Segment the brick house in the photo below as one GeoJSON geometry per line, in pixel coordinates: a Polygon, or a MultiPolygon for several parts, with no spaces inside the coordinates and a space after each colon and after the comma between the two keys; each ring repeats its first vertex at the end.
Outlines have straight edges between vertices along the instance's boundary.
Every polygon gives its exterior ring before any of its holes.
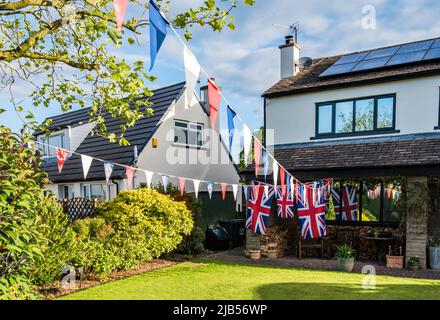
{"type": "MultiPolygon", "coordinates": [[[[431,39],[381,48],[316,59],[301,58],[301,48],[289,35],[281,47],[281,79],[264,93],[264,124],[266,136],[266,147],[273,148],[277,160],[290,172],[303,181],[312,181],[331,177],[337,186],[354,186],[357,191],[356,198],[358,213],[355,221],[345,221],[330,215],[326,216],[330,240],[322,246],[330,258],[334,243],[343,242],[356,243],[360,259],[383,259],[389,248],[398,253],[401,246],[407,260],[413,256],[420,256],[424,268],[427,264],[427,249],[429,238],[440,238],[439,180],[440,172],[440,39],[431,39]],[[368,233],[381,232],[383,241],[369,239],[368,233]],[[410,204],[402,199],[401,194],[411,200],[410,204]],[[337,239],[344,231],[347,236],[337,239]]],[[[291,224],[272,216],[271,226],[286,225],[287,230],[293,228],[291,224]]],[[[249,181],[254,179],[252,167],[242,171],[242,177],[249,181]]],[[[255,243],[255,236],[248,232],[248,243],[255,243]]],[[[292,245],[289,251],[296,252],[292,245]]]]}

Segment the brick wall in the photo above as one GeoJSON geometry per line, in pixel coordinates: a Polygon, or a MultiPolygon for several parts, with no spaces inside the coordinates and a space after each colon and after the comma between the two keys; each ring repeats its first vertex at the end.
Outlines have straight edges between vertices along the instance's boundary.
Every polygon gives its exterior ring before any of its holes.
{"type": "MultiPolygon", "coordinates": [[[[407,213],[406,230],[406,254],[405,259],[407,263],[410,257],[417,256],[420,258],[421,264],[423,269],[426,269],[427,257],[426,255],[428,242],[428,204],[426,204],[425,209],[425,213],[417,217],[412,216],[410,211],[407,213]]],[[[407,184],[408,182],[408,187],[413,183],[422,183],[427,184],[427,177],[408,177],[407,184]]],[[[408,193],[408,197],[412,196],[408,193]]]]}

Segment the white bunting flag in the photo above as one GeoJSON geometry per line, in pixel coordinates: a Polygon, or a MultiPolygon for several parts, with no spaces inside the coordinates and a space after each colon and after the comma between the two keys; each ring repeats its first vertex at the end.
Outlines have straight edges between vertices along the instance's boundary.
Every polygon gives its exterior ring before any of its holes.
{"type": "Polygon", "coordinates": [[[267,199],[269,196],[269,185],[264,184],[266,185],[264,185],[264,190],[265,198],[267,199]]]}
{"type": "Polygon", "coordinates": [[[167,188],[169,181],[169,176],[163,175],[162,178],[163,188],[164,192],[167,192],[167,188]]]}
{"type": "Polygon", "coordinates": [[[277,185],[278,175],[279,169],[277,161],[274,160],[273,165],[273,178],[274,184],[275,190],[277,185]]]}
{"type": "Polygon", "coordinates": [[[243,133],[244,151],[244,161],[246,166],[248,162],[248,158],[251,146],[252,138],[252,133],[248,126],[245,124],[243,124],[243,133]]]}
{"type": "Polygon", "coordinates": [[[209,199],[212,199],[213,185],[210,181],[207,186],[208,193],[209,197],[209,199]]]}
{"type": "Polygon", "coordinates": [[[186,101],[185,108],[190,107],[196,104],[197,100],[194,94],[195,90],[200,74],[201,68],[197,60],[193,54],[189,50],[185,45],[183,51],[185,71],[186,87],[186,101]]]}
{"type": "Polygon", "coordinates": [[[154,173],[150,171],[145,171],[145,175],[147,183],[147,187],[150,188],[151,188],[152,178],[154,173]]]}
{"type": "Polygon", "coordinates": [[[199,180],[193,180],[194,186],[194,190],[196,199],[198,198],[198,194],[200,182],[199,180]]]}
{"type": "Polygon", "coordinates": [[[104,164],[104,168],[106,179],[107,185],[109,182],[109,180],[111,176],[114,166],[112,163],[106,162],[104,164]]]}
{"type": "Polygon", "coordinates": [[[84,176],[84,179],[86,179],[88,172],[90,168],[91,164],[93,160],[93,158],[89,156],[83,155],[81,155],[82,164],[84,176]]]}
{"type": "Polygon", "coordinates": [[[237,199],[238,185],[234,184],[233,183],[232,188],[234,199],[234,200],[238,200],[237,199]]]}
{"type": "Polygon", "coordinates": [[[294,199],[295,187],[295,181],[293,176],[290,176],[290,190],[292,199],[294,199]]]}

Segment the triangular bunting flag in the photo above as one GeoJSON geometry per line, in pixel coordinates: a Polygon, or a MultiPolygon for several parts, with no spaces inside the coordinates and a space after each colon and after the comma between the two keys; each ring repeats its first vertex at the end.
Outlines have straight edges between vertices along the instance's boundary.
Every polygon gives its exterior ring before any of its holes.
{"type": "Polygon", "coordinates": [[[222,198],[224,200],[226,199],[227,185],[226,183],[222,183],[220,184],[221,188],[222,198]]]}
{"type": "Polygon", "coordinates": [[[85,155],[81,155],[82,165],[83,169],[84,179],[86,179],[91,165],[93,160],[93,158],[89,156],[85,155]]]}
{"type": "Polygon", "coordinates": [[[295,195],[295,184],[294,177],[289,175],[290,189],[291,195],[293,199],[295,195]]]}
{"type": "Polygon", "coordinates": [[[161,13],[159,9],[156,4],[152,1],[150,1],[149,10],[149,20],[150,42],[150,72],[154,65],[157,54],[167,34],[167,28],[168,22],[161,13]]]}
{"type": "Polygon", "coordinates": [[[254,141],[254,152],[255,170],[255,176],[258,176],[258,171],[260,163],[261,157],[261,151],[262,147],[260,142],[259,140],[255,138],[254,141]]]}
{"type": "Polygon", "coordinates": [[[235,202],[237,200],[238,186],[237,184],[233,184],[232,187],[233,194],[235,202]]]}
{"type": "Polygon", "coordinates": [[[113,1],[114,5],[115,13],[117,25],[117,28],[119,32],[122,30],[122,26],[124,21],[124,18],[126,13],[128,2],[128,0],[115,0],[113,1]]]}
{"type": "Polygon", "coordinates": [[[277,184],[279,168],[277,161],[274,160],[273,165],[273,176],[274,186],[276,189],[277,184]]]}
{"type": "Polygon", "coordinates": [[[267,179],[269,164],[269,155],[267,151],[265,150],[263,150],[263,154],[262,158],[263,162],[264,174],[265,180],[267,179]]]}
{"type": "Polygon", "coordinates": [[[181,196],[183,196],[184,195],[186,180],[185,178],[180,177],[178,178],[180,193],[181,191],[181,196]]]}
{"type": "Polygon", "coordinates": [[[163,188],[164,192],[167,192],[167,187],[169,183],[169,176],[164,175],[162,176],[162,180],[163,188]]]}
{"type": "Polygon", "coordinates": [[[144,171],[145,173],[145,175],[147,183],[147,187],[150,188],[151,188],[152,180],[153,175],[154,173],[150,171],[144,171]]]}
{"type": "Polygon", "coordinates": [[[65,160],[66,160],[68,155],[68,151],[64,149],[60,148],[57,148],[56,150],[57,164],[59,173],[61,173],[62,169],[64,165],[65,160]]]}
{"type": "Polygon", "coordinates": [[[219,110],[221,99],[221,95],[219,90],[217,86],[213,83],[211,79],[208,79],[208,94],[210,109],[210,114],[211,128],[213,129],[217,128],[215,127],[217,116],[219,110]]]}
{"type": "Polygon", "coordinates": [[[270,196],[269,195],[270,186],[266,184],[264,186],[264,192],[266,199],[270,196]]]}
{"type": "Polygon", "coordinates": [[[106,179],[107,184],[108,184],[113,170],[114,166],[113,164],[108,162],[104,162],[104,168],[106,179]]]}
{"type": "Polygon", "coordinates": [[[134,174],[136,170],[135,168],[131,167],[126,167],[126,175],[128,186],[129,188],[133,188],[133,180],[134,174]]]}
{"type": "Polygon", "coordinates": [[[209,198],[210,199],[212,199],[213,185],[211,182],[208,182],[207,187],[209,198]]]}
{"type": "Polygon", "coordinates": [[[245,124],[243,124],[243,136],[244,154],[244,162],[246,166],[248,163],[248,159],[251,147],[252,137],[252,133],[248,126],[245,124]]]}
{"type": "Polygon", "coordinates": [[[199,180],[193,180],[194,186],[195,195],[196,199],[198,198],[198,194],[200,182],[199,180]]]}
{"type": "Polygon", "coordinates": [[[188,106],[192,106],[196,104],[197,100],[194,94],[195,90],[200,74],[201,68],[196,58],[185,45],[183,49],[184,53],[183,55],[184,57],[185,77],[186,81],[186,102],[185,109],[188,106]]]}
{"type": "Polygon", "coordinates": [[[229,148],[230,154],[232,151],[233,140],[234,130],[234,118],[236,117],[236,113],[228,104],[227,109],[227,115],[228,125],[229,143],[229,148]]]}
{"type": "Polygon", "coordinates": [[[243,185],[243,191],[246,202],[248,201],[248,188],[250,188],[246,185],[243,185]]]}
{"type": "Polygon", "coordinates": [[[285,176],[286,174],[285,170],[282,168],[280,168],[280,173],[279,171],[280,177],[280,181],[282,193],[283,196],[283,198],[286,192],[285,176]]]}

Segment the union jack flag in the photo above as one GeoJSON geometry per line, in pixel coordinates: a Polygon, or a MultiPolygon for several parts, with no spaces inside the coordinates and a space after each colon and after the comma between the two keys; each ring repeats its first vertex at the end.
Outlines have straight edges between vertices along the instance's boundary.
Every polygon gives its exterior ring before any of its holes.
{"type": "Polygon", "coordinates": [[[307,185],[298,185],[297,208],[302,239],[313,239],[323,237],[327,235],[327,232],[325,219],[325,215],[327,211],[327,206],[324,192],[319,192],[320,183],[308,183],[307,185]]]}
{"type": "Polygon", "coordinates": [[[290,188],[288,184],[285,188],[280,187],[276,188],[276,192],[277,212],[279,217],[282,218],[293,218],[294,216],[294,196],[293,192],[290,191],[290,188]],[[284,193],[283,191],[284,188],[284,193]]]}
{"type": "Polygon", "coordinates": [[[356,188],[351,186],[347,186],[342,188],[342,209],[340,208],[341,204],[340,197],[341,199],[341,193],[340,189],[336,188],[332,188],[332,197],[336,216],[339,220],[346,221],[357,221],[358,204],[357,199],[357,195],[356,188]]]}
{"type": "Polygon", "coordinates": [[[253,233],[258,233],[263,235],[267,234],[266,228],[269,218],[272,203],[274,195],[274,188],[269,186],[267,196],[265,195],[264,188],[264,184],[260,183],[252,185],[248,205],[246,225],[246,228],[251,229],[253,233]]]}

